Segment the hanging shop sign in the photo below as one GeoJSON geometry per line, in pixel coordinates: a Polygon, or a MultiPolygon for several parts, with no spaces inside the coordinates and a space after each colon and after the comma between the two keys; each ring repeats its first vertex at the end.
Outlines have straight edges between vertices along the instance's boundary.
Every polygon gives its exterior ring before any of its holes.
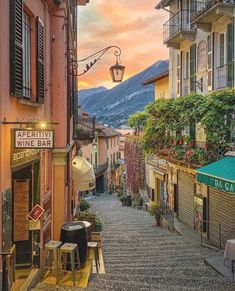
{"type": "Polygon", "coordinates": [[[40,217],[41,217],[45,210],[39,205],[37,203],[28,215],[28,217],[34,221],[35,222],[37,222],[40,217]]]}
{"type": "Polygon", "coordinates": [[[208,176],[201,174],[198,173],[197,176],[197,181],[200,181],[198,182],[203,183],[209,186],[211,186],[223,191],[228,192],[235,193],[235,183],[231,182],[233,181],[228,181],[213,177],[208,176]]]}
{"type": "Polygon", "coordinates": [[[54,131],[52,130],[31,130],[19,129],[15,129],[14,132],[14,147],[17,148],[22,148],[27,149],[25,148],[32,149],[52,149],[54,146],[54,131]]]}

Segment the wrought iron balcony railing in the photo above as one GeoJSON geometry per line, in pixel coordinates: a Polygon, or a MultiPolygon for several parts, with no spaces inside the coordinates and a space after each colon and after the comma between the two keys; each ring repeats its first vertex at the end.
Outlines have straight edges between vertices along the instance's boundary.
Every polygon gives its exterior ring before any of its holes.
{"type": "Polygon", "coordinates": [[[75,124],[74,123],[73,139],[76,140],[93,140],[95,137],[95,117],[78,117],[75,124]]]}
{"type": "Polygon", "coordinates": [[[94,166],[94,170],[96,176],[97,175],[105,171],[105,169],[106,171],[108,167],[108,163],[104,163],[106,164],[102,164],[100,165],[94,166]]]}
{"type": "Polygon", "coordinates": [[[216,11],[217,6],[218,7],[225,7],[229,8],[230,6],[231,8],[234,6],[235,2],[234,0],[201,0],[199,1],[195,0],[190,2],[191,17],[191,21],[193,21],[200,17],[201,21],[206,23],[210,23],[216,20],[222,16],[223,16],[223,11],[216,11]],[[205,20],[201,19],[201,16],[206,18],[205,20]],[[210,12],[207,11],[211,10],[210,11],[210,12]]]}
{"type": "Polygon", "coordinates": [[[189,10],[185,10],[184,9],[180,10],[167,21],[163,26],[163,36],[164,44],[178,33],[185,32],[191,32],[195,30],[191,27],[190,14],[189,10]]]}

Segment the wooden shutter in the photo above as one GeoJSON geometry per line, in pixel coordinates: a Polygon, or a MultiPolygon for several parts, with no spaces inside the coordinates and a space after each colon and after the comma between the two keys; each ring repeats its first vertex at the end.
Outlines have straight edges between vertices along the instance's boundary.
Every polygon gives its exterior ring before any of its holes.
{"type": "Polygon", "coordinates": [[[196,92],[196,44],[192,44],[194,45],[190,46],[190,91],[191,93],[196,92]]]}
{"type": "Polygon", "coordinates": [[[234,70],[234,64],[233,60],[234,56],[234,17],[232,23],[227,25],[227,85],[228,87],[232,87],[233,86],[234,70]]]}
{"type": "Polygon", "coordinates": [[[177,95],[178,97],[181,96],[181,85],[182,73],[181,74],[182,70],[181,69],[182,65],[181,67],[182,57],[182,52],[181,52],[177,54],[177,95]]]}
{"type": "Polygon", "coordinates": [[[22,0],[10,0],[10,94],[18,97],[22,97],[23,93],[23,41],[22,22],[23,4],[22,0]]]}
{"type": "Polygon", "coordinates": [[[37,31],[36,38],[36,47],[37,67],[37,102],[40,103],[44,103],[44,27],[42,23],[39,18],[38,16],[36,19],[36,27],[37,31]]]}
{"type": "Polygon", "coordinates": [[[214,38],[214,34],[209,34],[207,38],[207,43],[208,59],[207,63],[208,81],[208,91],[214,90],[213,89],[213,50],[214,38]]]}

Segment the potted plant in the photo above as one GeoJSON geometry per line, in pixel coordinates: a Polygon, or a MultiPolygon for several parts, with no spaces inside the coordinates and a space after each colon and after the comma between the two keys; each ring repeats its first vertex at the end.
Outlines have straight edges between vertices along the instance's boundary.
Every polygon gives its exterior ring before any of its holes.
{"type": "Polygon", "coordinates": [[[122,206],[126,206],[127,202],[127,197],[123,195],[123,196],[120,197],[120,200],[122,204],[122,206]]]}
{"type": "Polygon", "coordinates": [[[83,198],[80,200],[80,211],[84,211],[90,208],[90,204],[83,198]]]}
{"type": "Polygon", "coordinates": [[[95,222],[94,231],[91,232],[91,240],[97,242],[98,242],[98,246],[101,247],[101,242],[102,238],[101,237],[101,233],[103,226],[102,220],[101,220],[100,216],[96,215],[95,218],[95,222]]]}
{"type": "Polygon", "coordinates": [[[157,226],[161,226],[161,212],[158,205],[154,204],[152,204],[148,209],[148,211],[150,215],[155,217],[156,225],[157,226]]]}

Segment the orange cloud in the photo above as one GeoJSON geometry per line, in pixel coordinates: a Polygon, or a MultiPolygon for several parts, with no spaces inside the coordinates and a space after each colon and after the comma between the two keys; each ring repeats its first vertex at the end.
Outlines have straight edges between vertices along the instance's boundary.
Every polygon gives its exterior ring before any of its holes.
{"type": "MultiPolygon", "coordinates": [[[[79,6],[78,19],[78,56],[80,59],[101,49],[107,46],[116,45],[122,49],[121,61],[126,67],[125,77],[133,75],[143,70],[158,60],[168,58],[168,49],[162,44],[162,29],[163,23],[167,20],[169,16],[166,12],[155,10],[157,0],[150,0],[146,1],[140,0],[133,0],[129,1],[123,0],[113,0],[111,1],[103,0],[92,1],[82,9],[79,6]]],[[[111,49],[102,58],[88,73],[78,78],[81,87],[93,87],[106,84],[107,87],[112,86],[110,82],[109,67],[115,63],[115,58],[111,49]]]]}

